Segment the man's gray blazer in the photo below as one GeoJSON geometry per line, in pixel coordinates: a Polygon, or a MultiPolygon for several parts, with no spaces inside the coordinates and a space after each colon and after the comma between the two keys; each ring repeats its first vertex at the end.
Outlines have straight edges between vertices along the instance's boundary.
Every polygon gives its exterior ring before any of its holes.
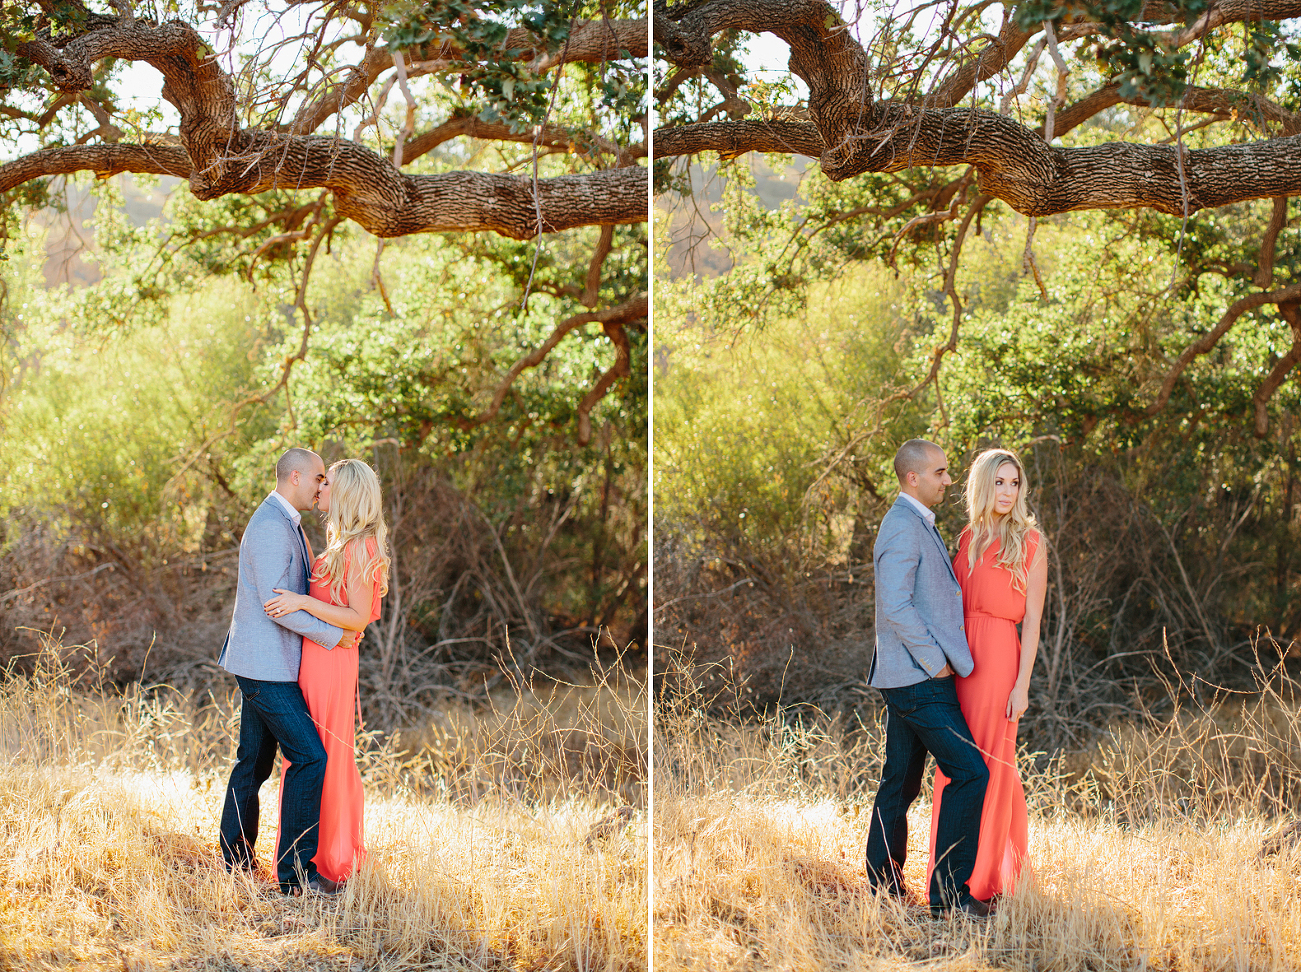
{"type": "Polygon", "coordinates": [[[294,682],[298,679],[303,636],[329,648],[335,648],[346,632],[301,610],[274,620],[265,613],[264,604],[276,596],[274,588],[308,594],[311,567],[303,535],[280,502],[269,495],[252,516],[241,539],[236,597],[232,622],[217,663],[233,674],[258,680],[294,682]]]}
{"type": "Polygon", "coordinates": [[[868,683],[879,688],[895,688],[915,684],[935,676],[948,663],[959,676],[969,676],[974,666],[965,635],[962,596],[948,551],[936,528],[901,494],[882,521],[874,547],[876,648],[868,683]]]}

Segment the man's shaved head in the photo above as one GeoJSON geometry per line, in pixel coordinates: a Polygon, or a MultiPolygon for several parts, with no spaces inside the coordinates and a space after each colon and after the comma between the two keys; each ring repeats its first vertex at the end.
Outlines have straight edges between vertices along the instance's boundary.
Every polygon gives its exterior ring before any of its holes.
{"type": "Polygon", "coordinates": [[[316,464],[321,462],[319,456],[310,450],[298,447],[289,449],[281,456],[276,465],[276,476],[278,484],[286,483],[294,471],[298,471],[304,479],[314,475],[316,464]]]}
{"type": "Polygon", "coordinates": [[[906,441],[900,446],[894,458],[894,469],[899,482],[904,483],[908,472],[923,473],[932,465],[937,454],[942,457],[944,452],[937,444],[920,438],[906,441]]]}

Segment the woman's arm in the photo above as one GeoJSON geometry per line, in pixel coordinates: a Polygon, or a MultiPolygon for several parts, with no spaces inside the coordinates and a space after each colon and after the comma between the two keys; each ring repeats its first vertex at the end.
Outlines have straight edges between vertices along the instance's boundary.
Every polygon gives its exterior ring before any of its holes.
{"type": "Polygon", "coordinates": [[[1023,621],[1019,671],[1014,686],[1007,703],[1005,714],[1009,720],[1018,720],[1028,707],[1028,686],[1038,648],[1043,607],[1047,583],[1046,549],[1041,537],[1037,547],[1036,554],[1028,573],[1026,607],[1023,621]]]}
{"type": "Polygon", "coordinates": [[[307,595],[301,595],[281,589],[274,589],[278,596],[265,603],[264,609],[270,617],[275,618],[296,610],[304,610],[319,619],[350,631],[362,632],[369,622],[374,592],[374,580],[363,577],[361,569],[354,559],[345,587],[347,606],[335,605],[307,595]]]}

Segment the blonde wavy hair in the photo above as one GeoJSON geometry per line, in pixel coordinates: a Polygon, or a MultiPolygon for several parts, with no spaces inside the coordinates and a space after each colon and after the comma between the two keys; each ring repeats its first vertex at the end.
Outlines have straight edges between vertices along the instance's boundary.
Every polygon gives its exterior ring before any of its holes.
{"type": "Polygon", "coordinates": [[[358,459],[345,459],[331,465],[328,472],[332,490],[326,525],[327,545],[314,573],[315,580],[329,579],[331,598],[336,601],[342,599],[347,580],[345,573],[345,552],[350,545],[355,543],[354,568],[360,567],[362,577],[372,577],[379,583],[381,597],[388,592],[388,576],[391,563],[387,538],[387,528],[383,515],[382,496],[378,476],[368,464],[358,459]],[[366,540],[371,537],[376,539],[376,554],[363,564],[358,565],[358,558],[366,556],[366,540]]]}
{"type": "Polygon", "coordinates": [[[1002,449],[990,449],[981,453],[975,458],[969,471],[965,488],[965,499],[969,522],[968,567],[973,569],[996,539],[1001,543],[997,564],[1012,572],[1014,586],[1022,592],[1026,591],[1029,566],[1027,559],[1027,534],[1039,525],[1029,509],[1027,500],[1029,489],[1023,465],[1015,453],[1002,449]],[[1007,515],[1000,516],[995,513],[995,482],[999,468],[1008,462],[1017,468],[1020,485],[1014,505],[1007,515]]]}

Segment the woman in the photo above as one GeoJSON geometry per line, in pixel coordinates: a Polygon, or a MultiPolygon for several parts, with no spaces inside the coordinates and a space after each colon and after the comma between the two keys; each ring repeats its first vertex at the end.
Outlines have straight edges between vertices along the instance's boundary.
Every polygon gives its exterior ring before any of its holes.
{"type": "MultiPolygon", "coordinates": [[[[374,471],[362,460],[345,459],[330,466],[316,505],[326,516],[327,547],[314,564],[309,596],[276,589],[277,596],[263,606],[273,618],[301,609],[337,627],[359,632],[380,616],[381,599],[388,590],[387,579],[390,563],[379,481],[374,471]]],[[[318,851],[314,859],[319,873],[332,882],[343,883],[365,854],[363,839],[363,789],[354,754],[354,713],[358,713],[358,654],[349,638],[331,651],[305,637],[298,681],[329,758],[322,790],[318,851]]]]}
{"type": "MultiPolygon", "coordinates": [[[[1024,467],[1014,453],[996,448],[979,454],[971,467],[965,490],[969,523],[960,536],[954,568],[962,593],[965,631],[975,666],[970,676],[958,678],[955,685],[961,709],[991,773],[983,807],[975,867],[968,886],[973,897],[983,901],[1010,891],[1021,874],[1029,870],[1026,802],[1016,763],[1017,722],[1028,706],[1028,685],[1037,650],[1047,578],[1046,556],[1034,516],[1028,510],[1024,467]],[[1023,640],[1018,639],[1016,624],[1022,622],[1023,640]]],[[[936,770],[927,881],[936,859],[935,834],[946,777],[936,770]]]]}

